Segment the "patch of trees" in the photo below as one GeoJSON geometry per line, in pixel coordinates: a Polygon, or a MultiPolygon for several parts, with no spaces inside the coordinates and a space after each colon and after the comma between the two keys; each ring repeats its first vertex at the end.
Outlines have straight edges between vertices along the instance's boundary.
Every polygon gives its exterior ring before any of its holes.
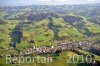
{"type": "Polygon", "coordinates": [[[63,16],[64,21],[71,23],[74,22],[83,20],[84,19],[80,17],[70,16],[65,16],[64,18],[63,16]]]}
{"type": "Polygon", "coordinates": [[[52,21],[52,18],[48,17],[49,21],[48,25],[49,29],[51,29],[55,26],[54,25],[52,21]]]}
{"type": "Polygon", "coordinates": [[[66,16],[62,18],[64,19],[64,20],[69,23],[73,26],[77,28],[79,31],[79,32],[80,32],[85,35],[88,36],[90,36],[94,33],[90,32],[87,28],[85,28],[84,24],[85,24],[82,20],[84,19],[80,17],[70,16],[66,16]],[[84,30],[84,32],[82,32],[79,30],[84,30]],[[77,24],[73,24],[73,22],[75,23],[77,24]]]}
{"type": "Polygon", "coordinates": [[[94,34],[88,30],[90,29],[84,28],[85,32],[83,34],[88,36],[92,36],[94,34]]]}
{"type": "Polygon", "coordinates": [[[57,18],[59,17],[59,15],[55,13],[36,13],[35,11],[35,14],[31,13],[28,14],[28,13],[22,15],[18,15],[18,17],[10,17],[11,15],[10,14],[5,16],[4,18],[6,19],[13,20],[25,20],[26,19],[34,21],[39,21],[44,19],[48,17],[49,16],[51,16],[57,18]]]}
{"type": "Polygon", "coordinates": [[[42,13],[40,14],[32,15],[32,14],[27,17],[28,20],[41,20],[47,18],[49,16],[55,17],[58,18],[59,16],[57,14],[53,13],[42,13]]]}
{"type": "Polygon", "coordinates": [[[59,31],[56,27],[54,30],[53,28],[54,38],[52,39],[58,40],[59,36],[58,38],[58,33],[59,31]]]}
{"type": "Polygon", "coordinates": [[[100,15],[100,11],[99,13],[100,9],[96,8],[92,10],[91,10],[89,14],[87,14],[91,17],[99,16],[100,15]]]}
{"type": "Polygon", "coordinates": [[[48,28],[52,30],[54,34],[53,40],[54,39],[56,39],[57,41],[58,37],[58,33],[59,31],[53,23],[53,21],[52,17],[48,17],[49,21],[48,28]]]}
{"type": "Polygon", "coordinates": [[[99,49],[95,49],[93,48],[88,51],[91,52],[95,54],[100,56],[100,50],[99,49]]]}
{"type": "Polygon", "coordinates": [[[56,56],[59,56],[62,51],[63,50],[56,50],[55,53],[56,56]]]}
{"type": "Polygon", "coordinates": [[[47,16],[47,14],[38,14],[34,15],[30,15],[26,18],[29,20],[41,20],[46,18],[47,16]]]}
{"type": "Polygon", "coordinates": [[[15,42],[20,43],[21,41],[22,34],[21,31],[17,30],[14,30],[12,33],[11,38],[12,36],[12,42],[15,42]]]}
{"type": "Polygon", "coordinates": [[[80,29],[83,28],[84,28],[85,24],[85,22],[81,21],[75,25],[75,27],[80,29]]]}
{"type": "Polygon", "coordinates": [[[91,18],[93,19],[89,19],[87,20],[92,22],[100,25],[100,18],[91,18]]]}
{"type": "Polygon", "coordinates": [[[11,41],[15,43],[20,43],[23,37],[22,29],[21,25],[17,25],[13,30],[11,34],[11,41]]]}

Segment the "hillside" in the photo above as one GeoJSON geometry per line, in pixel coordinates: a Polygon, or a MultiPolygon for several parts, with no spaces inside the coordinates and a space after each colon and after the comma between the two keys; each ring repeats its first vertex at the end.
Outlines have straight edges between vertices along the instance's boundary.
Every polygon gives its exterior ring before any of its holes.
{"type": "Polygon", "coordinates": [[[44,5],[40,6],[38,5],[24,6],[18,7],[20,6],[9,7],[11,6],[4,6],[0,7],[0,66],[31,66],[36,64],[36,66],[53,66],[51,65],[58,66],[89,66],[94,61],[100,64],[100,40],[100,5],[98,4],[87,4],[83,5],[68,5],[50,6],[44,5]],[[19,56],[29,57],[34,56],[39,57],[43,57],[47,58],[49,57],[53,57],[53,62],[51,63],[39,63],[35,61],[34,63],[22,63],[19,65],[16,63],[10,62],[12,63],[6,64],[5,62],[5,58],[7,54],[11,54],[12,58],[14,56],[21,57],[19,56]],[[67,56],[68,55],[72,57],[73,57],[77,55],[83,55],[82,58],[77,59],[76,56],[74,60],[79,62],[67,63],[66,60],[70,59],[72,62],[73,60],[74,59],[67,56]],[[88,63],[86,59],[88,55],[92,56],[92,62],[90,57],[89,59],[90,63],[88,63]],[[84,61],[84,63],[80,63],[80,61],[84,61]],[[39,49],[38,51],[36,50],[39,49]]]}

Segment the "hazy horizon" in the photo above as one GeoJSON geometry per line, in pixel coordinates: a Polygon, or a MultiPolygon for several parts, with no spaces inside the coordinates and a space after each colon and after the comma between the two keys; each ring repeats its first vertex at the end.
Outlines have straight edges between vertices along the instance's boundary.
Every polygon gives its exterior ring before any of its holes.
{"type": "Polygon", "coordinates": [[[9,0],[0,0],[0,6],[22,6],[35,5],[66,5],[79,4],[85,4],[96,3],[100,3],[100,0],[36,0],[38,1],[34,0],[16,0],[18,1],[12,0],[7,1],[9,0]]]}

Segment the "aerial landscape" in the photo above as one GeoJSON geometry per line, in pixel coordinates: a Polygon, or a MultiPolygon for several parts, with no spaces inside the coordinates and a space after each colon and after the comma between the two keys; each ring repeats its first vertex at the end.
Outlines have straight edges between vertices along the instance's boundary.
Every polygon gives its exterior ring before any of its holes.
{"type": "Polygon", "coordinates": [[[18,1],[12,0],[6,1],[8,0],[0,0],[0,66],[100,66],[100,1],[98,0],[85,0],[87,1],[81,0],[78,3],[78,0],[72,1],[74,0],[54,0],[54,3],[53,0],[44,0],[36,1],[32,0],[26,1],[28,0],[22,0],[18,1]]]}

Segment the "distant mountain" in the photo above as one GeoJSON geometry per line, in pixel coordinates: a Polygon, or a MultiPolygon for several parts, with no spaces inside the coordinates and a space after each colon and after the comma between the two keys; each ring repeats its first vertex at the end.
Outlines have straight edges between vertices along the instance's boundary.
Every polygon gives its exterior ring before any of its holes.
{"type": "Polygon", "coordinates": [[[29,24],[34,22],[35,23],[37,24],[37,25],[34,25],[36,28],[38,24],[40,25],[38,26],[45,26],[45,27],[49,25],[48,29],[49,28],[52,29],[52,30],[54,33],[55,34],[59,32],[61,28],[63,30],[66,30],[64,29],[68,28],[68,32],[67,34],[67,29],[64,35],[65,36],[67,36],[68,33],[70,38],[72,36],[74,35],[74,37],[77,36],[83,36],[81,35],[91,36],[96,33],[99,33],[99,30],[98,29],[100,28],[99,24],[100,26],[100,10],[99,6],[100,7],[99,3],[95,4],[83,4],[79,5],[81,4],[73,5],[54,5],[56,6],[42,5],[43,6],[39,5],[23,6],[15,6],[1,7],[0,10],[1,15],[0,19],[7,20],[22,20],[22,21],[26,20],[29,24]],[[48,17],[51,17],[52,18],[52,22],[51,20],[50,23],[43,24],[46,20],[47,22],[49,21],[48,17]],[[69,32],[72,33],[74,34],[72,35],[70,35],[69,32]],[[43,21],[43,22],[40,21],[44,20],[43,21]],[[71,28],[72,30],[72,31],[70,30],[71,28]],[[97,29],[96,27],[97,25],[97,29]],[[69,25],[71,26],[68,26],[69,25]]]}

